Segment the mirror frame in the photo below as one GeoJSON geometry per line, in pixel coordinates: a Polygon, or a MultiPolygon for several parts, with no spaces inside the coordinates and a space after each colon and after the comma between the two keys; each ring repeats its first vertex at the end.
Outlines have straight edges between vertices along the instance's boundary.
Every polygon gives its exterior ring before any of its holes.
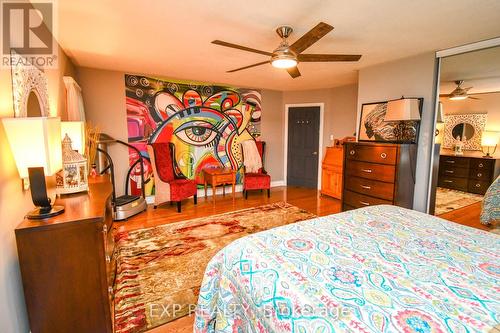
{"type": "Polygon", "coordinates": [[[444,116],[445,130],[444,134],[443,147],[451,149],[456,145],[457,141],[453,136],[452,131],[455,126],[462,123],[469,124],[474,128],[474,133],[472,137],[465,141],[462,142],[464,143],[463,150],[481,150],[481,141],[482,133],[485,127],[487,118],[487,113],[481,113],[479,114],[460,114],[446,115],[444,116]]]}
{"type": "Polygon", "coordinates": [[[44,72],[32,64],[25,64],[29,61],[13,51],[11,53],[13,67],[11,74],[12,82],[13,104],[15,117],[27,117],[27,104],[28,98],[31,92],[34,92],[37,97],[40,104],[41,116],[46,117],[50,116],[50,111],[48,93],[48,85],[47,78],[44,72]]]}

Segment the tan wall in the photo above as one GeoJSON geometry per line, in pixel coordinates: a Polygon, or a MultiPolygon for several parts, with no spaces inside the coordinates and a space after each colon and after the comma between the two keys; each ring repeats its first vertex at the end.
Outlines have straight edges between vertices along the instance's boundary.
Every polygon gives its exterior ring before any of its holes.
{"type": "Polygon", "coordinates": [[[283,98],[283,93],[279,91],[263,90],[262,93],[262,111],[263,109],[261,126],[262,136],[262,140],[266,142],[266,147],[265,166],[266,170],[271,176],[272,181],[282,181],[284,176],[283,169],[283,159],[278,158],[284,154],[284,143],[283,145],[284,127],[283,98]]]}
{"type": "Polygon", "coordinates": [[[496,93],[491,93],[475,95],[479,100],[470,99],[450,101],[448,98],[439,98],[443,105],[443,112],[445,115],[450,114],[464,114],[483,113],[487,113],[487,123],[485,129],[493,131],[500,131],[500,92],[494,92],[496,93]]]}
{"type": "MultiPolygon", "coordinates": [[[[356,121],[357,95],[357,84],[344,86],[327,89],[310,90],[302,91],[287,91],[283,93],[283,100],[284,104],[319,103],[324,103],[324,123],[322,143],[323,145],[323,154],[327,147],[331,145],[330,134],[335,138],[342,138],[346,136],[352,136],[355,131],[356,121]]],[[[323,155],[320,155],[321,162],[323,155]]]]}
{"type": "Polygon", "coordinates": [[[416,182],[414,200],[414,209],[421,211],[427,211],[427,198],[430,173],[430,165],[432,148],[434,136],[435,96],[434,89],[436,73],[436,61],[434,52],[424,54],[362,69],[359,71],[358,86],[358,118],[362,104],[400,98],[401,96],[424,97],[423,113],[420,126],[416,172],[416,182]]]}
{"type": "MultiPolygon", "coordinates": [[[[273,181],[283,181],[284,131],[284,105],[292,103],[304,103],[321,102],[325,103],[323,147],[330,145],[329,135],[333,134],[337,139],[351,134],[355,131],[357,96],[357,85],[350,85],[336,88],[319,90],[284,92],[268,90],[262,90],[262,139],[267,143],[266,147],[267,151],[265,160],[266,168],[271,175],[273,181]]],[[[115,137],[126,141],[127,137],[124,78],[125,73],[112,71],[78,67],[77,72],[83,95],[87,119],[99,126],[102,131],[115,137]]],[[[122,193],[124,187],[125,175],[128,168],[128,155],[125,148],[110,146],[110,152],[116,166],[117,193],[122,193]]]]}
{"type": "MultiPolygon", "coordinates": [[[[120,140],[127,142],[127,125],[125,99],[125,90],[124,73],[120,72],[77,67],[79,82],[80,87],[81,85],[86,116],[86,120],[94,125],[98,126],[100,131],[120,140]]],[[[121,145],[109,145],[109,152],[114,162],[116,187],[118,196],[124,194],[125,176],[129,165],[127,148],[121,145]]]]}
{"type": "MultiPolygon", "coordinates": [[[[0,175],[0,300],[0,326],[2,332],[10,333],[25,332],[29,331],[18,261],[14,230],[28,210],[33,209],[30,193],[22,190],[21,181],[6,138],[3,126],[0,121],[0,164],[2,168],[0,175]]],[[[62,80],[62,75],[75,75],[74,67],[62,51],[59,55],[60,66],[56,69],[47,70],[49,97],[51,105],[51,115],[62,116],[66,115],[64,86],[62,80]]],[[[0,69],[0,118],[13,116],[11,73],[10,69],[0,69]]]]}

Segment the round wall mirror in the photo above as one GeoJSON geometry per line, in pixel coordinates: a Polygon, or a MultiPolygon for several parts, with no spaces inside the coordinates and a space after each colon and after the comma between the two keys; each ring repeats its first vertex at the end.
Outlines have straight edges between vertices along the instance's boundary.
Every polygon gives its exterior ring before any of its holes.
{"type": "Polygon", "coordinates": [[[27,117],[41,117],[42,115],[41,103],[35,90],[31,90],[28,96],[26,109],[27,111],[27,117]]]}
{"type": "Polygon", "coordinates": [[[452,130],[452,135],[454,139],[458,139],[461,141],[466,141],[470,139],[474,136],[475,130],[473,126],[471,124],[467,123],[459,123],[454,126],[452,130]]]}

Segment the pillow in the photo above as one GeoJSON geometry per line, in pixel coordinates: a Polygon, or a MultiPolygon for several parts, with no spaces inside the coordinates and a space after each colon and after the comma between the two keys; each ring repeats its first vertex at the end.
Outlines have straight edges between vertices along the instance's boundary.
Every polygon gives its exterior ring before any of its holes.
{"type": "Polygon", "coordinates": [[[483,199],[482,206],[482,210],[480,218],[481,223],[486,225],[491,224],[498,224],[500,221],[500,175],[491,185],[488,189],[483,199]]]}

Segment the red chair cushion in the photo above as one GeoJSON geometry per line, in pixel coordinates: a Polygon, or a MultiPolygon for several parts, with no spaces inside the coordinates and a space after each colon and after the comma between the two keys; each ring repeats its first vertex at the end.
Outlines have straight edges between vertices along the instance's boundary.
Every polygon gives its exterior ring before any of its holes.
{"type": "Polygon", "coordinates": [[[270,175],[259,173],[245,173],[244,178],[244,188],[245,190],[260,189],[270,189],[271,179],[270,175]]]}
{"type": "Polygon", "coordinates": [[[175,179],[174,173],[173,163],[170,150],[169,143],[153,143],[152,145],[154,152],[154,157],[156,169],[158,173],[159,178],[164,182],[169,182],[175,179]]]}
{"type": "Polygon", "coordinates": [[[197,193],[197,186],[196,181],[188,179],[176,179],[169,182],[170,186],[170,193],[171,201],[180,201],[187,198],[191,197],[197,193]]]}

